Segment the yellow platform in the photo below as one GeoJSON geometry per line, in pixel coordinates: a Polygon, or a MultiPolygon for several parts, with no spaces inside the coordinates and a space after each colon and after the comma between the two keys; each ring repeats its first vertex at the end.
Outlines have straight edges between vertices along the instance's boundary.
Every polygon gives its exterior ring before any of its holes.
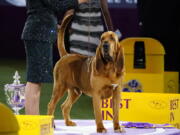
{"type": "Polygon", "coordinates": [[[20,127],[19,134],[20,135],[53,135],[54,128],[53,125],[53,116],[43,115],[45,116],[41,115],[16,115],[16,117],[18,121],[20,127]]]}
{"type": "MultiPolygon", "coordinates": [[[[175,127],[180,128],[180,94],[173,94],[147,93],[142,93],[126,92],[122,92],[120,108],[120,115],[119,113],[120,120],[124,121],[139,122],[148,122],[156,124],[164,124],[166,123],[173,124],[175,127]]],[[[102,115],[104,120],[112,120],[112,102],[111,98],[102,101],[102,115]]]]}

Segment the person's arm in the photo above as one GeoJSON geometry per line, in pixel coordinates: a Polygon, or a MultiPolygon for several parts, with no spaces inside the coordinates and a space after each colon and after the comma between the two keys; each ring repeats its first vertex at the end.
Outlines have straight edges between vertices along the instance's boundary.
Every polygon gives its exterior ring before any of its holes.
{"type": "Polygon", "coordinates": [[[107,29],[111,31],[115,31],[114,30],[112,22],[109,11],[108,6],[107,0],[100,0],[101,8],[104,20],[107,25],[108,28],[107,29]]]}

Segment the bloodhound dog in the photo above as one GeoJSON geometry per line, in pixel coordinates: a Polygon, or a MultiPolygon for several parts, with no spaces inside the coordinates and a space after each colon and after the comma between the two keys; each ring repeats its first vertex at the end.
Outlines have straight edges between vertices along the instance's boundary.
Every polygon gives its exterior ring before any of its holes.
{"type": "Polygon", "coordinates": [[[97,128],[97,132],[103,133],[107,131],[104,126],[102,121],[101,106],[101,100],[108,98],[112,96],[113,106],[113,123],[115,132],[123,132],[123,130],[119,124],[119,114],[120,98],[120,94],[122,86],[122,82],[124,71],[124,56],[123,49],[118,40],[118,36],[114,32],[110,31],[103,33],[100,40],[100,43],[96,51],[96,55],[92,57],[85,56],[78,54],[69,54],[66,50],[64,44],[64,35],[67,25],[71,19],[72,15],[71,13],[64,17],[58,32],[58,46],[59,52],[61,56],[60,60],[57,62],[54,68],[54,86],[53,90],[52,97],[48,105],[48,115],[53,115],[55,110],[56,105],[61,98],[63,97],[66,92],[68,92],[67,98],[61,106],[62,112],[65,122],[66,126],[75,126],[76,124],[75,122],[71,121],[70,116],[70,111],[73,104],[75,103],[82,93],[92,97],[96,124],[97,128]]]}

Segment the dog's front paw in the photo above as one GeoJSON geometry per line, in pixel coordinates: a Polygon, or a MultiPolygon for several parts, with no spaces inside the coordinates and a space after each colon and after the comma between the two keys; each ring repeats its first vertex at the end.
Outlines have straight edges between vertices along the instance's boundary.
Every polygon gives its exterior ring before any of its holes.
{"type": "Polygon", "coordinates": [[[66,121],[66,126],[76,126],[76,123],[72,121],[66,121]]]}
{"type": "Polygon", "coordinates": [[[115,127],[114,130],[115,133],[125,133],[125,132],[124,128],[123,128],[119,126],[117,127],[115,127]]]}
{"type": "Polygon", "coordinates": [[[97,132],[100,133],[107,133],[107,130],[103,127],[101,128],[97,128],[97,132]]]}

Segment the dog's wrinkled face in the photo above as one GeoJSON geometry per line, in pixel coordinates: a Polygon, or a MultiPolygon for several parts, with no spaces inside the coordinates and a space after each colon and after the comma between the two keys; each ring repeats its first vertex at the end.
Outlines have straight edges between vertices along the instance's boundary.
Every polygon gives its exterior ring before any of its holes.
{"type": "Polygon", "coordinates": [[[100,52],[105,61],[113,61],[115,57],[118,45],[118,37],[114,32],[110,31],[103,33],[101,37],[100,46],[100,52]]]}

